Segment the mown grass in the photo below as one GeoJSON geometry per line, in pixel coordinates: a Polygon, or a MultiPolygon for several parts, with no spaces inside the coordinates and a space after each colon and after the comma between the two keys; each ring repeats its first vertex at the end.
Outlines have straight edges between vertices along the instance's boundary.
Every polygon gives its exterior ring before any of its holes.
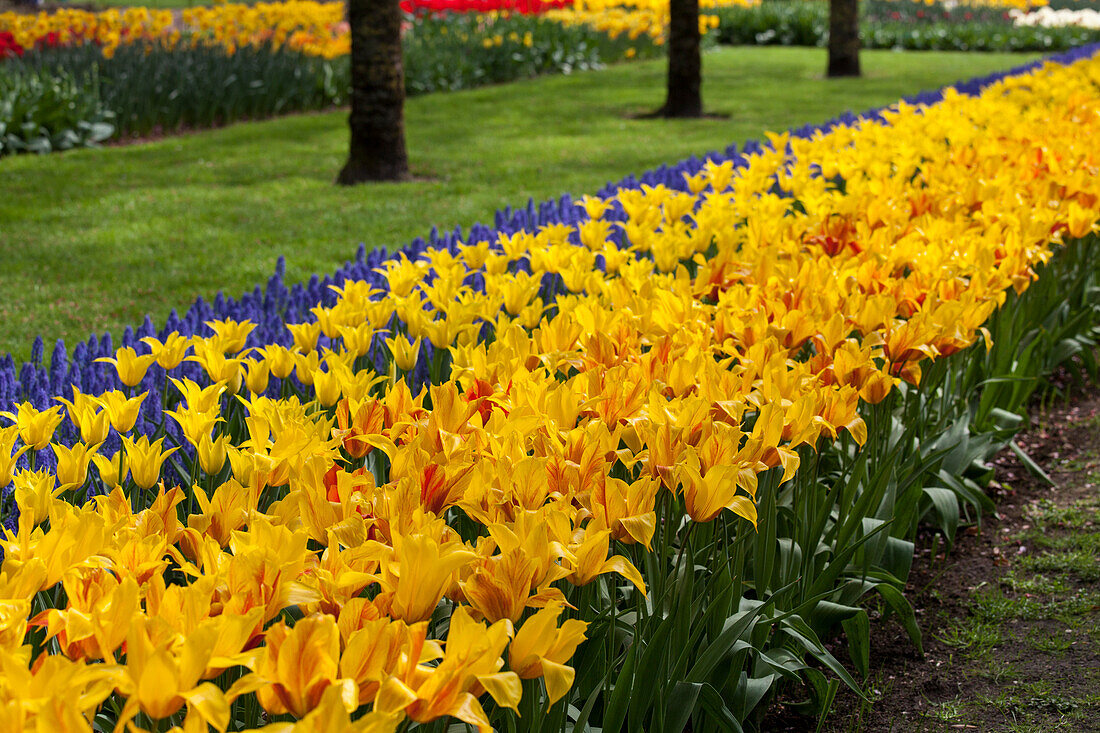
{"type": "Polygon", "coordinates": [[[631,119],[663,101],[664,62],[631,63],[606,70],[412,99],[407,104],[407,135],[415,182],[342,188],[331,184],[347,153],[346,111],[245,124],[138,145],[4,160],[0,222],[0,350],[24,359],[36,334],[73,343],[92,332],[117,331],[149,314],[160,323],[172,308],[184,309],[199,295],[210,298],[218,289],[234,296],[266,280],[280,255],[287,256],[289,282],[333,270],[364,241],[369,248],[401,246],[436,225],[447,228],[488,220],[503,205],[594,191],[610,180],[761,135],[765,129],[782,129],[892,102],[901,96],[1026,62],[1022,55],[865,52],[863,79],[823,80],[824,52],[816,49],[724,48],[705,55],[704,96],[709,111],[729,117],[676,121],[631,119]]]}

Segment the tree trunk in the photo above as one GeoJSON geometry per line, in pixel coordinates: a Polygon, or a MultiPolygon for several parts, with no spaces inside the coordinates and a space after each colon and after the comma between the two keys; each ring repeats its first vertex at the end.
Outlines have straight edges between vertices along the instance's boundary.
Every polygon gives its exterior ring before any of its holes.
{"type": "Polygon", "coordinates": [[[668,68],[668,85],[666,103],[658,113],[666,117],[700,117],[702,113],[701,84],[701,61],[699,21],[699,0],[670,0],[670,20],[668,44],[669,63],[668,68]]]}
{"type": "Polygon", "coordinates": [[[830,0],[830,24],[828,48],[828,60],[827,77],[848,77],[861,75],[859,56],[860,49],[858,0],[830,0]]]}
{"type": "Polygon", "coordinates": [[[408,161],[405,141],[403,107],[405,96],[401,36],[402,15],[397,0],[347,0],[351,42],[351,76],[350,149],[348,161],[338,175],[337,184],[348,185],[369,181],[392,181],[408,178],[408,161]]]}

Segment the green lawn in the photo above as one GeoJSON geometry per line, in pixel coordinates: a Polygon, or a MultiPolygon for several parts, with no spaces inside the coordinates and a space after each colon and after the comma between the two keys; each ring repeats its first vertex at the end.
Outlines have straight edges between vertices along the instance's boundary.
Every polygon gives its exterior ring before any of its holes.
{"type": "Polygon", "coordinates": [[[331,184],[344,159],[347,140],[345,111],[244,124],[142,145],[0,160],[4,183],[0,212],[0,351],[25,357],[36,334],[73,343],[93,332],[118,331],[149,313],[161,323],[171,308],[185,309],[198,294],[208,298],[220,289],[234,296],[269,278],[279,254],[287,257],[289,282],[334,270],[364,241],[369,248],[401,246],[436,225],[445,228],[492,220],[493,211],[505,205],[589,192],[625,175],[760,136],[763,131],[825,120],[843,111],[886,104],[906,94],[1020,64],[1032,58],[1019,55],[864,52],[864,80],[823,80],[824,50],[780,48],[724,48],[705,55],[704,96],[708,110],[730,117],[689,121],[635,120],[630,116],[657,107],[663,98],[664,62],[633,63],[606,70],[412,99],[407,103],[408,150],[418,182],[339,188],[331,184]]]}

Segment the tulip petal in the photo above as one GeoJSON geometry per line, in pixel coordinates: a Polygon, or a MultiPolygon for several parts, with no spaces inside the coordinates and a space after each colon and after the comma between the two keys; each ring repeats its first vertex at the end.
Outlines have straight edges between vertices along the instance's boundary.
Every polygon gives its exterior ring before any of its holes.
{"type": "Polygon", "coordinates": [[[619,574],[629,581],[646,597],[647,593],[644,581],[640,573],[634,565],[624,557],[616,555],[605,561],[600,567],[598,575],[610,572],[615,572],[619,574]]]}
{"type": "Polygon", "coordinates": [[[742,496],[735,496],[727,506],[733,513],[750,521],[756,527],[758,514],[755,504],[747,498],[742,496]]]}
{"type": "Polygon", "coordinates": [[[469,693],[464,693],[455,704],[448,709],[445,713],[470,725],[475,725],[480,733],[492,733],[492,729],[484,711],[477,699],[469,693]]]}
{"type": "Polygon", "coordinates": [[[229,703],[224,693],[213,683],[208,682],[180,695],[188,702],[189,709],[194,710],[201,716],[204,721],[219,731],[225,731],[229,725],[230,713],[229,703]]]}
{"type": "Polygon", "coordinates": [[[571,667],[543,659],[542,663],[543,677],[546,687],[550,706],[562,698],[569,690],[574,682],[575,670],[571,667]]]}
{"type": "Polygon", "coordinates": [[[522,686],[519,676],[514,672],[500,672],[495,674],[477,675],[477,680],[500,706],[511,708],[518,712],[518,703],[522,696],[522,686]]]}
{"type": "Polygon", "coordinates": [[[401,713],[418,699],[416,693],[399,679],[391,676],[383,682],[376,696],[374,703],[374,710],[389,714],[401,713]]]}

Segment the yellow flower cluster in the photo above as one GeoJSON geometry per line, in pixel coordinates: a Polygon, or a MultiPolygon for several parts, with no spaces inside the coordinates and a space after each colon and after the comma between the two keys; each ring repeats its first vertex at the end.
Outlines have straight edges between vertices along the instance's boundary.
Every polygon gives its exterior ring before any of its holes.
{"type": "MultiPolygon", "coordinates": [[[[632,39],[645,35],[662,44],[667,36],[669,21],[669,3],[665,0],[575,0],[572,7],[545,12],[545,17],[569,25],[585,24],[614,38],[624,35],[632,39]]],[[[718,16],[706,11],[726,7],[753,7],[760,4],[760,0],[700,0],[699,29],[704,34],[720,25],[718,16]]]]}
{"type": "Polygon", "coordinates": [[[178,39],[178,33],[173,31],[173,18],[170,10],[152,10],[142,7],[132,7],[121,10],[112,9],[97,13],[81,10],[68,9],[34,14],[24,14],[12,12],[0,13],[0,32],[11,32],[16,43],[25,48],[31,48],[52,35],[61,46],[82,43],[96,43],[101,45],[105,56],[110,57],[119,45],[141,41],[153,40],[171,43],[178,39]]]}
{"type": "Polygon", "coordinates": [[[287,2],[259,3],[252,5],[231,3],[190,8],[182,12],[183,25],[198,39],[233,49],[244,46],[257,46],[269,43],[277,47],[286,46],[313,55],[332,58],[350,53],[350,39],[345,18],[346,9],[343,3],[308,0],[288,0],[287,2]]]}
{"type": "MultiPolygon", "coordinates": [[[[229,3],[184,9],[177,24],[170,11],[133,7],[122,11],[115,9],[97,13],[80,10],[68,10],[30,15],[11,12],[0,14],[0,31],[11,31],[18,44],[28,49],[53,32],[62,45],[87,42],[99,43],[109,58],[121,44],[154,41],[172,47],[183,37],[193,46],[204,45],[220,46],[232,52],[241,47],[284,46],[307,54],[331,59],[350,54],[350,37],[343,3],[309,0],[288,0],[284,2],[247,4],[229,3]]],[[[603,0],[579,0],[572,9],[547,12],[546,17],[567,24],[586,24],[613,37],[625,34],[632,38],[647,34],[658,40],[663,39],[668,26],[668,4],[649,0],[633,0],[610,2],[603,0]]],[[[718,26],[717,16],[706,13],[705,9],[734,5],[752,6],[760,0],[703,0],[700,26],[702,33],[718,26]]],[[[481,42],[488,47],[499,45],[502,39],[488,38],[481,42]]],[[[531,46],[534,40],[524,37],[524,45],[531,46]]]]}
{"type": "Polygon", "coordinates": [[[125,385],[137,385],[154,364],[170,373],[185,359],[202,364],[205,384],[175,378],[166,416],[181,428],[183,447],[131,433],[143,394],[80,394],[45,412],[21,405],[0,429],[0,487],[12,485],[22,514],[0,543],[0,730],[88,730],[97,710],[124,723],[139,715],[190,731],[238,729],[237,712],[255,706],[299,722],[269,724],[268,731],[392,731],[399,723],[453,716],[483,732],[491,730],[484,703],[515,709],[524,697],[523,679],[541,679],[550,702],[566,696],[575,676],[568,662],[587,631],[577,589],[611,572],[646,592],[641,573],[618,551],[650,549],[656,528],[734,517],[751,532],[758,476],[772,469],[788,480],[798,468],[798,449],[847,431],[860,444],[868,438],[859,402],[879,402],[902,381],[919,384],[922,362],[970,347],[1009,289],[1024,290],[1061,238],[1094,232],[1100,211],[1100,153],[1092,143],[1100,129],[1100,61],[1091,60],[1007,80],[976,99],[953,94],[929,108],[900,107],[883,122],[838,127],[807,141],[778,136],[743,169],[708,162],[681,193],[662,187],[618,191],[626,222],[610,221],[607,200],[585,198],[583,224],[552,226],[388,264],[385,292],[347,281],[333,307],[316,307],[315,322],[289,326],[295,345],[243,350],[252,323],[211,322],[212,337],[147,339],[148,356],[123,348],[110,361],[125,385]],[[454,365],[450,378],[414,395],[401,375],[414,368],[425,340],[454,365]],[[35,453],[50,446],[64,408],[83,438],[74,448],[53,444],[58,469],[34,471],[35,453]],[[161,468],[193,450],[190,488],[164,487],[161,468]],[[357,368],[381,332],[393,357],[389,375],[357,368]],[[311,399],[261,397],[271,379],[296,375],[311,399]],[[557,277],[570,293],[544,303],[539,290],[545,275],[557,277]],[[100,452],[111,428],[124,437],[115,456],[100,452]],[[71,503],[91,484],[110,490],[81,506],[71,503]],[[33,458],[30,470],[14,468],[22,452],[33,458]]]}

